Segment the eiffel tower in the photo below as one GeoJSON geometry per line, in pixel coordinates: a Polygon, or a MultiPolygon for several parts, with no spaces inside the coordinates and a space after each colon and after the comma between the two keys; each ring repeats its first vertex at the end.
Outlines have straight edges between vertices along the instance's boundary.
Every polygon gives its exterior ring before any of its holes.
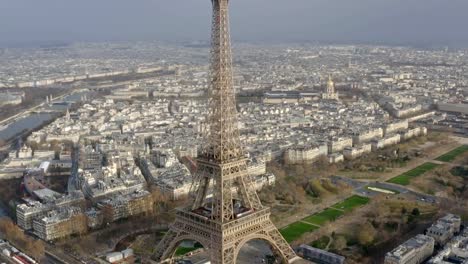
{"type": "Polygon", "coordinates": [[[198,168],[194,178],[192,189],[193,202],[191,207],[177,210],[175,221],[158,245],[154,258],[161,263],[172,263],[173,256],[179,244],[185,240],[191,240],[199,242],[209,254],[211,264],[235,264],[237,256],[243,245],[251,240],[258,239],[266,241],[282,263],[291,263],[298,258],[293,250],[270,220],[270,210],[262,205],[257,195],[247,169],[247,160],[240,140],[232,72],[232,58],[229,28],[228,6],[229,0],[212,0],[213,11],[212,24],[212,38],[209,113],[207,120],[209,124],[209,130],[206,136],[207,141],[197,160],[198,168]]]}

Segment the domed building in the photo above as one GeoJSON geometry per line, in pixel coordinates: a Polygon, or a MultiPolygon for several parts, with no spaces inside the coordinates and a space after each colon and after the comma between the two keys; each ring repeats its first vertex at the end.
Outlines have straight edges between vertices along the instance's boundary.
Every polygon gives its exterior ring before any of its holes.
{"type": "Polygon", "coordinates": [[[335,84],[332,79],[331,75],[329,75],[326,92],[322,94],[322,99],[331,100],[337,100],[339,99],[339,95],[338,94],[335,90],[335,84]]]}

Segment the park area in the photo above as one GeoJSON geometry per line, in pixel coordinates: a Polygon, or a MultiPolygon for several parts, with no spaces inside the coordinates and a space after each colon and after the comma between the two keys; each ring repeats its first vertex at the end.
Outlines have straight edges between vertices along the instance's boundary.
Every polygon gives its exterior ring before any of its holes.
{"type": "Polygon", "coordinates": [[[344,214],[344,212],[331,208],[327,208],[321,212],[310,216],[303,219],[302,221],[303,221],[319,226],[321,226],[327,222],[335,221],[338,218],[344,214]]]}
{"type": "Polygon", "coordinates": [[[280,230],[281,233],[287,242],[289,243],[295,240],[301,236],[302,234],[314,231],[318,229],[320,227],[299,221],[292,224],[291,224],[284,228],[280,230]]]}
{"type": "Polygon", "coordinates": [[[430,171],[440,165],[437,164],[429,162],[427,162],[413,169],[393,178],[387,181],[387,182],[401,185],[409,185],[411,180],[412,179],[416,177],[420,176],[429,171],[430,171]]]}
{"type": "Polygon", "coordinates": [[[368,203],[370,199],[366,197],[355,195],[331,207],[333,208],[347,212],[352,210],[357,207],[364,205],[368,203]]]}
{"type": "Polygon", "coordinates": [[[361,206],[366,204],[371,200],[368,198],[355,195],[320,212],[307,217],[301,220],[291,224],[285,227],[280,230],[281,233],[288,243],[289,243],[299,238],[302,234],[314,231],[318,229],[322,226],[328,222],[332,222],[334,221],[343,215],[350,212],[354,209],[361,206]]]}
{"type": "Polygon", "coordinates": [[[468,151],[468,145],[465,145],[458,147],[449,152],[438,157],[436,160],[444,162],[451,162],[456,159],[455,158],[464,153],[468,151]]]}

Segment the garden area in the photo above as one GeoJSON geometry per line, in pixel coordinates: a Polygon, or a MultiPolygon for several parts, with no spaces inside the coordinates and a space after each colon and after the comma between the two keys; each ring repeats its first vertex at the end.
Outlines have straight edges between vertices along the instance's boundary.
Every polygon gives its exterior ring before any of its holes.
{"type": "Polygon", "coordinates": [[[464,145],[454,149],[451,151],[436,158],[436,160],[444,162],[451,162],[460,155],[461,155],[468,151],[468,145],[464,145]]]}
{"type": "Polygon", "coordinates": [[[409,185],[411,180],[416,177],[420,176],[429,171],[430,171],[439,166],[438,164],[427,162],[413,169],[393,178],[387,181],[387,182],[401,185],[409,185]]]}
{"type": "Polygon", "coordinates": [[[350,211],[357,207],[367,204],[370,200],[369,198],[361,196],[355,195],[331,207],[333,208],[346,211],[350,211]]]}
{"type": "Polygon", "coordinates": [[[321,226],[328,222],[334,221],[338,218],[344,214],[344,212],[331,208],[327,208],[321,212],[310,216],[303,219],[303,221],[316,225],[321,226]]]}
{"type": "Polygon", "coordinates": [[[295,240],[301,236],[302,234],[314,231],[318,229],[320,227],[299,221],[292,224],[291,224],[284,228],[280,230],[281,233],[287,242],[289,243],[295,240]]]}
{"type": "Polygon", "coordinates": [[[369,198],[356,195],[349,198],[326,209],[318,213],[314,214],[294,223],[287,226],[279,230],[287,242],[291,242],[297,239],[305,233],[314,231],[318,229],[326,223],[335,221],[335,220],[356,208],[367,204],[370,200],[369,198]]]}

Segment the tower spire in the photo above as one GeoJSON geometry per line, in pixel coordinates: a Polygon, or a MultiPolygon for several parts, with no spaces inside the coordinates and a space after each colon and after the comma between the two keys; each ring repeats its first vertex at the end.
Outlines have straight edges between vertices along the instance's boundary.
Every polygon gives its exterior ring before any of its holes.
{"type": "Polygon", "coordinates": [[[212,0],[213,10],[212,22],[209,114],[207,119],[209,123],[209,127],[206,137],[207,142],[201,150],[197,163],[197,169],[191,191],[193,197],[192,206],[177,211],[175,221],[158,245],[156,250],[155,259],[163,263],[172,262],[172,257],[179,244],[184,240],[190,239],[201,243],[209,253],[211,263],[218,264],[234,264],[238,254],[243,245],[253,239],[262,239],[268,242],[276,255],[285,263],[290,263],[297,258],[293,251],[270,220],[270,210],[262,205],[257,195],[251,178],[248,174],[247,163],[243,147],[240,140],[232,71],[232,58],[229,27],[229,15],[228,8],[229,0],[212,0]]]}
{"type": "Polygon", "coordinates": [[[203,150],[203,155],[207,158],[211,158],[219,162],[225,162],[243,156],[243,151],[240,143],[235,98],[235,92],[233,86],[232,61],[232,56],[229,25],[228,0],[212,0],[213,6],[213,19],[212,38],[210,77],[210,104],[209,102],[210,113],[208,119],[210,125],[209,130],[207,145],[203,150]]]}

